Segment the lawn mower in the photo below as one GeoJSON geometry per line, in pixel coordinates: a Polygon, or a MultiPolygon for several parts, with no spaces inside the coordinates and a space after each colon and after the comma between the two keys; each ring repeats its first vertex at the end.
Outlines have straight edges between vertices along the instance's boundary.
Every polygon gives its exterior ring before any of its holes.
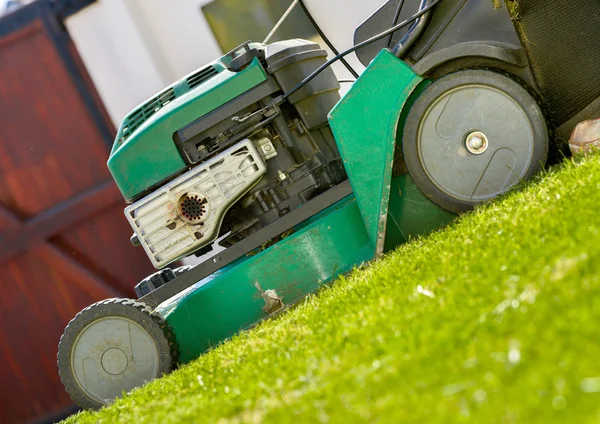
{"type": "MultiPolygon", "coordinates": [[[[107,299],[85,308],[67,326],[59,344],[58,367],[64,386],[76,403],[85,408],[99,408],[124,393],[189,362],[239,332],[285,310],[341,275],[410,239],[446,225],[459,214],[499,196],[531,178],[561,151],[561,138],[582,120],[600,116],[600,9],[597,0],[507,0],[390,0],[346,35],[332,31],[352,1],[297,0],[335,56],[330,60],[318,43],[298,39],[266,43],[247,42],[217,60],[174,83],[135,109],[123,119],[107,164],[128,205],[124,214],[134,230],[132,243],[143,248],[158,271],[135,286],[138,299],[107,299]],[[329,65],[339,59],[356,78],[347,94],[339,96],[340,83],[329,65]],[[205,258],[198,266],[173,266],[190,255],[205,258]],[[342,51],[344,37],[351,37],[350,47],[342,51]],[[332,16],[329,9],[337,4],[340,16],[332,16]]],[[[357,10],[368,3],[355,0],[357,10]]]]}

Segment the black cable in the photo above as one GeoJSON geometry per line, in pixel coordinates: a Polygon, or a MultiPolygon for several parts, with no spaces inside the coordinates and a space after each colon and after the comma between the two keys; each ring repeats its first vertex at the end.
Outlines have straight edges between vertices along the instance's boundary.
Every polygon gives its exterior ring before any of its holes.
{"type": "MultiPolygon", "coordinates": [[[[400,0],[399,4],[396,10],[393,21],[392,22],[392,26],[396,25],[400,16],[402,10],[404,6],[405,0],[400,0]]],[[[389,46],[391,43],[393,37],[393,33],[390,33],[387,45],[389,46]]]]}
{"type": "MultiPolygon", "coordinates": [[[[310,13],[304,4],[303,0],[299,0],[299,3],[305,14],[319,35],[335,55],[339,55],[338,51],[328,38],[323,32],[310,13]]],[[[341,59],[341,61],[348,70],[352,75],[353,77],[357,78],[360,76],[356,72],[349,64],[345,59],[341,59]]]]}
{"type": "Polygon", "coordinates": [[[318,68],[293,89],[283,95],[281,99],[284,100],[288,98],[299,90],[332,64],[341,59],[345,56],[365,46],[381,39],[395,32],[413,22],[425,14],[443,0],[436,0],[415,14],[410,18],[395,26],[367,40],[366,40],[343,52],[338,54],[334,57],[318,68]]]}

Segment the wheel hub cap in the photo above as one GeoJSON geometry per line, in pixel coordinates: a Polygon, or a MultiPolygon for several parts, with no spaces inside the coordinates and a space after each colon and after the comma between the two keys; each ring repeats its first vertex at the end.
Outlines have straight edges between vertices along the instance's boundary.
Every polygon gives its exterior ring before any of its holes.
{"type": "Polygon", "coordinates": [[[128,363],[127,355],[119,348],[111,348],[106,350],[102,356],[101,363],[104,370],[108,373],[112,375],[118,375],[122,373],[126,370],[128,363]]]}
{"type": "Polygon", "coordinates": [[[427,109],[421,120],[418,137],[418,149],[419,159],[430,181],[446,194],[455,199],[471,202],[480,202],[494,197],[518,183],[529,168],[533,152],[533,130],[525,113],[518,103],[502,91],[485,85],[473,84],[458,87],[443,94],[427,109]]]}
{"type": "Polygon", "coordinates": [[[113,316],[94,321],[81,331],[73,345],[71,359],[71,365],[76,382],[89,396],[103,403],[109,399],[113,399],[121,395],[123,391],[129,391],[157,377],[159,360],[157,348],[151,336],[138,324],[131,320],[124,317],[113,316]]]}

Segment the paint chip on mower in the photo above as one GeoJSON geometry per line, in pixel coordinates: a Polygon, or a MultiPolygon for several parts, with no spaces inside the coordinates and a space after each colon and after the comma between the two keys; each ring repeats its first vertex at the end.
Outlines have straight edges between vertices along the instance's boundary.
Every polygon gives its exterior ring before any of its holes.
{"type": "Polygon", "coordinates": [[[260,293],[261,296],[265,302],[265,306],[263,307],[263,311],[270,315],[271,315],[283,309],[284,307],[283,298],[278,296],[276,290],[263,290],[258,281],[256,281],[255,286],[260,293]]]}

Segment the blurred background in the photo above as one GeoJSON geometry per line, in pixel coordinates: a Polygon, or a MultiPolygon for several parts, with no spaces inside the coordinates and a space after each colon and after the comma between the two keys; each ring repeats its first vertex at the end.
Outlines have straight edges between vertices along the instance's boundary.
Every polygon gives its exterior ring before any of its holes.
{"type": "MultiPolygon", "coordinates": [[[[34,0],[0,0],[0,382],[0,423],[51,422],[76,410],[57,377],[56,349],[64,327],[76,313],[93,302],[110,297],[132,297],[134,285],[154,270],[142,249],[135,249],[128,240],[132,231],[123,215],[124,203],[105,166],[119,120],[140,103],[174,81],[213,60],[247,40],[262,41],[290,5],[292,0],[34,0]]],[[[296,9],[272,40],[301,37],[319,41],[317,34],[300,8],[296,9]]],[[[339,78],[349,77],[338,67],[339,78]]]]}

